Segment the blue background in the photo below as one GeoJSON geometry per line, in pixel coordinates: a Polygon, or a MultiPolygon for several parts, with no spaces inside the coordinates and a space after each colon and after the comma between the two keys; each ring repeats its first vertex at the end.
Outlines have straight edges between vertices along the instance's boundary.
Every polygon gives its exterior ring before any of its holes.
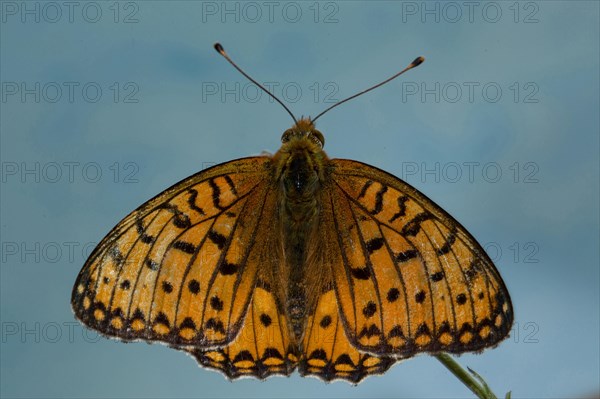
{"type": "Polygon", "coordinates": [[[161,345],[125,344],[101,338],[75,322],[68,303],[75,277],[93,246],[127,213],[171,184],[209,165],[277,149],[281,133],[292,124],[284,110],[254,89],[211,48],[219,40],[235,60],[260,82],[268,82],[297,115],[315,115],[327,106],[389,76],[423,54],[427,62],[392,83],[338,108],[318,121],[330,156],[364,161],[404,178],[447,210],[472,232],[494,259],[512,295],[516,316],[512,336],[495,349],[457,359],[482,375],[499,396],[512,389],[514,397],[589,397],[599,390],[599,2],[476,2],[471,10],[462,2],[275,2],[270,15],[268,3],[160,1],[74,3],[71,15],[64,2],[1,2],[1,191],[1,397],[469,397],[471,393],[431,356],[418,356],[395,366],[383,376],[368,378],[356,388],[340,381],[332,384],[298,377],[229,382],[219,373],[199,369],[190,357],[161,345]]]}

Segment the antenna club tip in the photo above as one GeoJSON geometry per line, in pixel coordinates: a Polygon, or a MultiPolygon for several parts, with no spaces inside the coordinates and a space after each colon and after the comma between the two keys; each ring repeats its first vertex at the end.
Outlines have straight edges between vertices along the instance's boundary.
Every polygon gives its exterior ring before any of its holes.
{"type": "Polygon", "coordinates": [[[414,67],[418,66],[425,61],[425,58],[421,56],[419,56],[411,63],[410,67],[414,67]]]}
{"type": "Polygon", "coordinates": [[[221,54],[225,53],[223,46],[219,43],[218,42],[214,44],[214,49],[221,54]]]}

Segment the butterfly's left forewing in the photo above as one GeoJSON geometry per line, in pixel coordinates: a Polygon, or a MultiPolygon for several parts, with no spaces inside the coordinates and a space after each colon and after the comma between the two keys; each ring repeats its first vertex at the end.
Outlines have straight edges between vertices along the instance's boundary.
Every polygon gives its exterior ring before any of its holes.
{"type": "Polygon", "coordinates": [[[78,276],[72,295],[72,306],[77,317],[87,325],[107,335],[127,340],[139,339],[160,341],[177,346],[192,345],[205,348],[227,344],[233,340],[239,331],[249,304],[258,269],[258,261],[251,262],[258,224],[257,212],[262,213],[270,187],[269,157],[256,157],[236,160],[205,170],[178,183],[143,205],[120,222],[102,241],[91,255],[78,276]]]}
{"type": "Polygon", "coordinates": [[[453,352],[478,351],[496,344],[508,335],[513,320],[512,309],[508,292],[492,262],[472,236],[457,222],[437,205],[415,189],[394,176],[368,165],[348,160],[331,160],[329,191],[334,222],[330,228],[336,231],[338,242],[339,261],[330,262],[338,306],[348,339],[360,350],[378,355],[392,355],[400,358],[409,357],[420,352],[453,352]]]}
{"type": "MultiPolygon", "coordinates": [[[[232,379],[251,376],[262,379],[275,374],[290,375],[296,367],[299,355],[296,344],[290,335],[288,320],[285,314],[283,301],[278,296],[278,286],[282,284],[283,277],[273,272],[280,269],[283,256],[280,230],[277,224],[277,213],[278,198],[276,189],[272,188],[261,203],[257,205],[257,212],[252,214],[252,218],[258,223],[256,230],[256,239],[249,254],[247,262],[257,268],[254,284],[244,289],[252,296],[239,332],[233,341],[225,345],[215,348],[189,347],[183,349],[191,354],[202,366],[220,371],[232,379]]],[[[236,295],[247,295],[245,291],[236,295]]]]}

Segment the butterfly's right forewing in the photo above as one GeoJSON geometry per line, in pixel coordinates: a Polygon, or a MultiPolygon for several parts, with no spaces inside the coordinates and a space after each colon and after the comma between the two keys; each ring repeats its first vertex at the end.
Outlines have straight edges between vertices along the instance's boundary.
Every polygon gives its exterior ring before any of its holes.
{"type": "Polygon", "coordinates": [[[78,276],[72,295],[72,306],[77,317],[87,325],[107,335],[129,340],[139,339],[160,341],[177,346],[213,347],[231,342],[239,331],[249,304],[253,287],[256,281],[258,262],[249,262],[255,244],[258,224],[257,214],[264,206],[270,185],[269,157],[255,157],[241,159],[216,166],[186,179],[163,192],[134,211],[116,226],[102,241],[91,255],[78,276]]]}
{"type": "Polygon", "coordinates": [[[465,228],[438,206],[414,188],[392,175],[360,162],[336,159],[332,161],[330,190],[333,218],[331,229],[337,232],[339,255],[329,257],[340,312],[348,338],[359,350],[379,355],[389,355],[405,358],[421,352],[455,352],[479,351],[496,345],[508,335],[513,321],[513,312],[508,292],[498,272],[485,252],[465,228]]]}

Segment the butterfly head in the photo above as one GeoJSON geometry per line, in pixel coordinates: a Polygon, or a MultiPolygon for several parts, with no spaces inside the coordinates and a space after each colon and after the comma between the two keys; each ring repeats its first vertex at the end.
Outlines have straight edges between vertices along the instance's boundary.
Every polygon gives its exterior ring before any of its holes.
{"type": "Polygon", "coordinates": [[[308,118],[301,118],[289,129],[284,132],[281,139],[282,145],[278,152],[273,156],[277,179],[282,182],[285,194],[290,202],[304,203],[310,199],[314,199],[315,193],[324,177],[324,166],[327,161],[327,156],[323,150],[324,140],[323,134],[315,129],[314,123],[308,118]]]}
{"type": "Polygon", "coordinates": [[[316,129],[313,123],[310,118],[301,118],[293,127],[285,131],[282,136],[281,140],[283,144],[290,143],[296,140],[308,141],[316,145],[320,149],[322,149],[324,145],[324,137],[322,133],[316,129]]]}

